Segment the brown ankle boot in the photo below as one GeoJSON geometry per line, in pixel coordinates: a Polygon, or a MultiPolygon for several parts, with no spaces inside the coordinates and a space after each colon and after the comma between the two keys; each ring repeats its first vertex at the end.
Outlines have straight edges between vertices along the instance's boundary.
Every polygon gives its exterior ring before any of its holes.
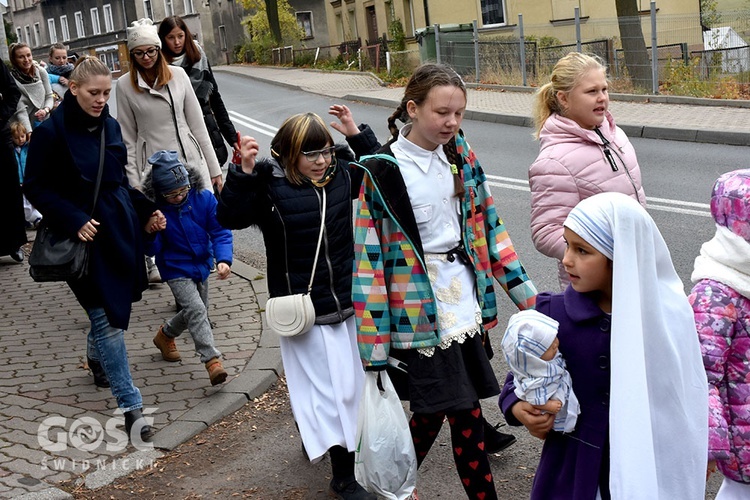
{"type": "Polygon", "coordinates": [[[162,357],[165,361],[174,362],[181,360],[181,356],[175,345],[175,340],[169,337],[164,333],[162,324],[153,340],[154,345],[161,351],[162,357]]]}
{"type": "Polygon", "coordinates": [[[213,386],[223,383],[227,377],[227,373],[223,367],[221,361],[217,358],[213,358],[205,363],[206,368],[208,372],[211,384],[213,386]]]}

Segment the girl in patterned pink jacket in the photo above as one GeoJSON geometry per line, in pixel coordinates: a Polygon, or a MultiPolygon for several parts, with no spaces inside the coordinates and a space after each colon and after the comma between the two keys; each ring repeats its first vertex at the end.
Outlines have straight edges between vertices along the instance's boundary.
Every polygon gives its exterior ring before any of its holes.
{"type": "Polygon", "coordinates": [[[696,283],[689,298],[693,308],[709,385],[709,441],[708,446],[709,474],[717,467],[726,477],[715,499],[750,499],[750,338],[748,334],[750,330],[750,168],[724,174],[715,182],[711,202],[711,211],[716,223],[716,234],[711,240],[703,244],[699,255],[696,259],[691,280],[696,283]]]}

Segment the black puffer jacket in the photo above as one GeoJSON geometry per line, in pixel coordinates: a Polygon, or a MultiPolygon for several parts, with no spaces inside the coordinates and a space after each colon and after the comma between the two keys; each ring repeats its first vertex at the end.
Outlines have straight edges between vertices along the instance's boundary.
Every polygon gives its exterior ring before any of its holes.
{"type": "MultiPolygon", "coordinates": [[[[341,322],[353,314],[351,295],[351,284],[353,260],[353,242],[352,199],[357,198],[362,178],[362,170],[350,168],[349,162],[355,159],[347,146],[339,145],[336,149],[337,170],[332,180],[322,189],[307,183],[299,187],[289,182],[279,164],[273,159],[259,160],[252,175],[246,175],[237,165],[231,165],[220,199],[217,214],[220,224],[231,229],[240,229],[255,225],[262,230],[266,247],[268,282],[270,298],[305,292],[309,284],[321,222],[322,206],[322,190],[326,191],[327,207],[325,228],[311,293],[318,324],[332,324],[341,322]]],[[[370,127],[361,126],[362,133],[346,139],[357,156],[376,152],[380,146],[370,127]]]]}

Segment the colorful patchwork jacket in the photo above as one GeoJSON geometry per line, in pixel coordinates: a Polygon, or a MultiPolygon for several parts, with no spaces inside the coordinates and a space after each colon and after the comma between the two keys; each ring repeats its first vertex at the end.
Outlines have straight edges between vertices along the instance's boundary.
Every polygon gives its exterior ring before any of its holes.
{"type": "MultiPolygon", "coordinates": [[[[428,278],[419,231],[404,181],[390,147],[386,145],[379,154],[363,157],[358,165],[365,173],[357,205],[355,224],[355,266],[353,280],[353,296],[360,354],[366,367],[377,369],[386,366],[390,347],[401,349],[432,347],[439,343],[436,304],[433,290],[428,278]]],[[[457,138],[457,149],[463,160],[461,174],[466,192],[461,204],[463,236],[463,244],[475,269],[478,301],[482,311],[483,327],[485,331],[497,325],[497,308],[492,279],[497,280],[519,309],[534,308],[537,292],[519,259],[502,222],[499,218],[482,168],[460,132],[457,138]]]]}

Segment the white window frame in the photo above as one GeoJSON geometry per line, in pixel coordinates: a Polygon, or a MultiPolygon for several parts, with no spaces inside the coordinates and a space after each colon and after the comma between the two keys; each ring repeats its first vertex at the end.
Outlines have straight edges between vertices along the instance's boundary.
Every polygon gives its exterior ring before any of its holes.
{"type": "Polygon", "coordinates": [[[103,13],[105,29],[105,32],[109,33],[114,31],[114,25],[112,11],[110,4],[103,4],[103,13]]]}
{"type": "Polygon", "coordinates": [[[23,35],[22,28],[20,27],[16,27],[16,32],[17,40],[19,43],[23,43],[23,35]]]}
{"type": "Polygon", "coordinates": [[[195,9],[193,0],[185,0],[183,1],[185,14],[191,14],[195,13],[195,9]]]}
{"type": "Polygon", "coordinates": [[[83,15],[81,11],[77,11],[74,15],[75,19],[76,29],[77,38],[85,38],[85,26],[83,18],[83,15]]]}
{"type": "Polygon", "coordinates": [[[40,24],[41,23],[37,22],[33,24],[34,43],[34,47],[39,47],[41,44],[41,29],[40,24]]]}
{"type": "Polygon", "coordinates": [[[62,41],[69,41],[70,39],[70,35],[68,23],[67,15],[61,15],[60,18],[61,31],[62,41]]]}
{"type": "Polygon", "coordinates": [[[501,22],[489,23],[485,22],[485,16],[483,11],[482,13],[482,0],[477,0],[479,4],[479,12],[482,17],[482,27],[494,27],[503,26],[507,25],[507,9],[506,0],[486,0],[487,3],[499,3],[502,16],[503,20],[501,22]]]}
{"type": "Polygon", "coordinates": [[[144,14],[144,16],[148,18],[154,20],[153,7],[151,3],[151,0],[143,0],[144,14]]]}
{"type": "Polygon", "coordinates": [[[57,42],[57,38],[55,22],[54,18],[48,18],[47,21],[48,28],[49,44],[53,44],[57,42]]]}
{"type": "Polygon", "coordinates": [[[90,9],[90,14],[92,26],[92,35],[101,35],[101,27],[99,17],[98,8],[95,7],[90,9]]]}
{"type": "Polygon", "coordinates": [[[24,40],[27,45],[31,45],[32,44],[31,39],[31,30],[29,25],[25,25],[24,28],[25,40],[24,40]]]}
{"type": "Polygon", "coordinates": [[[165,17],[175,16],[174,11],[173,0],[164,0],[165,17]]]}
{"type": "Polygon", "coordinates": [[[314,38],[315,34],[313,19],[313,11],[296,11],[295,14],[296,20],[298,25],[302,30],[305,34],[302,40],[308,40],[314,38]],[[309,34],[306,29],[303,21],[305,17],[309,18],[309,34]]]}

